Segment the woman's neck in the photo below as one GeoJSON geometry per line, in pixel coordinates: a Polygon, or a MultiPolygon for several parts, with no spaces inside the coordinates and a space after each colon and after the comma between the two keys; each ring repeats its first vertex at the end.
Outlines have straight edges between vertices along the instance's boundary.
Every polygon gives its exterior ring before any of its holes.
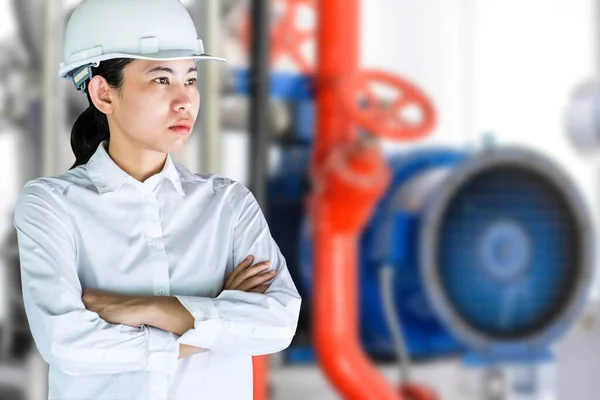
{"type": "Polygon", "coordinates": [[[138,181],[143,182],[152,176],[160,172],[164,167],[167,158],[167,154],[134,146],[121,140],[110,138],[107,151],[112,160],[125,172],[138,181]]]}

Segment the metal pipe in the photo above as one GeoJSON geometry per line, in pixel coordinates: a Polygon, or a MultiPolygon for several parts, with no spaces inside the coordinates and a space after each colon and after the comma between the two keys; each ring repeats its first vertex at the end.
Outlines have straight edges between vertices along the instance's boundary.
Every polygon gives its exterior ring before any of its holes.
{"type": "Polygon", "coordinates": [[[61,0],[49,0],[45,2],[44,15],[44,41],[43,74],[43,114],[42,143],[43,153],[42,175],[46,176],[58,173],[57,157],[59,149],[59,134],[63,105],[61,101],[63,92],[60,87],[57,75],[57,67],[60,63],[60,46],[57,45],[62,37],[63,6],[61,0]]]}
{"type": "MultiPolygon", "coordinates": [[[[201,70],[201,83],[203,98],[201,110],[202,126],[202,170],[206,172],[220,173],[222,168],[221,163],[221,147],[220,128],[221,116],[220,112],[221,92],[221,76],[219,63],[203,63],[201,70]]],[[[219,26],[221,17],[219,0],[204,0],[199,3],[201,3],[202,23],[200,24],[203,31],[202,36],[206,49],[218,49],[220,40],[220,28],[219,26]]]]}
{"type": "MultiPolygon", "coordinates": [[[[221,99],[220,109],[222,129],[226,130],[245,131],[248,126],[248,117],[251,105],[247,96],[222,96],[221,99]]],[[[269,114],[270,118],[269,125],[269,130],[273,138],[280,137],[284,134],[291,124],[291,113],[289,109],[283,101],[272,98],[269,102],[269,114]]]]}
{"type": "Polygon", "coordinates": [[[55,4],[57,0],[47,0],[44,9],[44,39],[43,76],[43,91],[42,96],[43,100],[42,107],[42,156],[43,154],[42,175],[52,174],[54,168],[53,161],[53,156],[55,140],[55,129],[54,104],[52,97],[55,87],[56,76],[53,73],[58,63],[56,63],[54,48],[54,34],[53,27],[56,10],[55,4]]]}
{"type": "Polygon", "coordinates": [[[600,39],[600,0],[595,0],[592,6],[593,8],[593,23],[592,23],[594,35],[592,42],[593,49],[591,49],[594,55],[594,73],[596,78],[600,79],[600,49],[598,48],[600,39]]]}
{"type": "MultiPolygon", "coordinates": [[[[252,34],[251,53],[250,80],[249,85],[251,102],[249,115],[250,131],[250,188],[265,214],[267,209],[266,196],[266,183],[268,168],[268,156],[270,135],[269,126],[269,50],[270,43],[269,30],[270,25],[269,16],[269,8],[270,2],[263,0],[252,0],[251,7],[252,34]]],[[[263,400],[267,398],[267,380],[268,360],[267,356],[253,357],[254,400],[263,400]]]]}
{"type": "Polygon", "coordinates": [[[252,18],[252,36],[250,78],[249,84],[251,103],[249,116],[250,128],[250,161],[251,181],[250,186],[258,202],[265,211],[266,207],[266,180],[268,168],[268,155],[270,134],[269,129],[269,48],[270,44],[269,31],[269,2],[262,0],[252,0],[251,14],[252,18]]]}
{"type": "MultiPolygon", "coordinates": [[[[46,176],[58,174],[58,154],[59,128],[61,123],[62,105],[64,97],[57,76],[57,67],[60,63],[61,46],[56,44],[61,42],[63,28],[63,7],[62,0],[47,0],[45,3],[43,24],[44,28],[43,88],[42,117],[42,175],[46,176]]],[[[38,400],[47,397],[48,375],[49,367],[42,359],[38,351],[34,349],[31,354],[30,365],[35,367],[30,370],[33,380],[27,397],[32,400],[38,400]]]]}
{"type": "Polygon", "coordinates": [[[29,58],[34,66],[40,66],[44,59],[44,44],[43,40],[48,40],[48,36],[44,34],[45,25],[40,23],[44,18],[44,10],[48,10],[47,6],[51,1],[44,3],[43,0],[14,0],[11,2],[17,21],[17,26],[20,38],[27,51],[29,58]]]}
{"type": "Polygon", "coordinates": [[[477,75],[475,75],[475,43],[474,43],[477,12],[476,0],[466,0],[461,5],[460,28],[459,34],[461,58],[462,65],[460,69],[461,91],[463,108],[461,118],[461,125],[465,143],[471,143],[476,136],[475,121],[475,87],[474,80],[477,75]]]}
{"type": "Polygon", "coordinates": [[[381,297],[387,326],[391,334],[399,364],[400,370],[400,382],[409,382],[411,369],[410,356],[404,333],[402,327],[398,308],[394,297],[395,291],[394,280],[395,270],[393,265],[384,265],[379,267],[379,287],[381,291],[381,297]]]}

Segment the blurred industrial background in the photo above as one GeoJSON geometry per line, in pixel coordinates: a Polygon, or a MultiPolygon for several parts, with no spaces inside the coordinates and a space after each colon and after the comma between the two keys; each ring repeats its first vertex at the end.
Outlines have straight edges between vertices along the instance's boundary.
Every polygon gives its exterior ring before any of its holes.
{"type": "MultiPolygon", "coordinates": [[[[286,351],[255,361],[255,400],[335,399],[339,398],[428,400],[430,390],[441,400],[597,400],[600,392],[600,316],[597,249],[600,196],[600,80],[600,3],[593,0],[419,0],[183,0],[212,54],[229,60],[227,64],[205,63],[200,70],[201,110],[192,139],[176,159],[192,170],[217,173],[247,184],[257,196],[304,300],[296,338],[286,351]]],[[[36,177],[61,173],[74,163],[68,136],[73,122],[87,106],[86,98],[58,77],[64,24],[79,0],[0,0],[0,399],[45,400],[47,369],[32,341],[22,305],[16,236],[12,224],[13,203],[25,182],[36,177]]]]}

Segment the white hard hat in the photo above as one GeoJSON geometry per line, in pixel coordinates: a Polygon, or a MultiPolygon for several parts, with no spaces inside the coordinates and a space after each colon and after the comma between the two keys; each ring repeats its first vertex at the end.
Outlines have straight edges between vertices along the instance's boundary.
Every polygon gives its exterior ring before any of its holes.
{"type": "Polygon", "coordinates": [[[63,50],[63,61],[60,66],[59,75],[63,78],[72,78],[79,91],[85,88],[85,83],[91,76],[91,67],[98,66],[101,61],[118,58],[130,58],[152,60],[167,60],[184,59],[225,61],[224,59],[208,55],[204,51],[202,40],[198,38],[195,26],[187,10],[179,0],[84,0],[74,11],[66,26],[63,50]]]}

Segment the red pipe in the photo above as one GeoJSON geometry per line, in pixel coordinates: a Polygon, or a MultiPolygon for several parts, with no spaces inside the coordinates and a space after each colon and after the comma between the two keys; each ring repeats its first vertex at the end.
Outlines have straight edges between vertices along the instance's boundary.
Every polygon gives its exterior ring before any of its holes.
{"type": "Polygon", "coordinates": [[[377,148],[368,148],[363,145],[333,148],[327,161],[315,176],[315,192],[311,198],[310,213],[315,241],[314,322],[314,341],[318,359],[327,378],[346,399],[368,399],[389,400],[401,398],[396,390],[370,362],[359,344],[358,303],[358,251],[359,233],[370,218],[374,207],[389,182],[389,172],[383,156],[377,148]]]}
{"type": "Polygon", "coordinates": [[[264,400],[268,399],[268,360],[267,356],[252,356],[253,370],[253,400],[264,400]]]}
{"type": "Polygon", "coordinates": [[[339,81],[348,73],[358,70],[358,0],[320,0],[317,13],[318,23],[316,107],[317,122],[312,167],[315,188],[309,204],[315,242],[314,323],[314,339],[318,359],[327,378],[346,399],[360,399],[397,400],[402,398],[398,392],[372,364],[362,349],[359,341],[358,306],[358,239],[378,200],[386,188],[389,176],[384,158],[378,150],[364,147],[357,140],[354,127],[343,111],[337,95],[339,81]],[[359,143],[358,147],[345,147],[349,143],[359,143]],[[363,179],[366,174],[370,183],[365,185],[363,179]]]}
{"type": "Polygon", "coordinates": [[[353,125],[342,110],[342,104],[338,101],[337,88],[337,82],[349,71],[355,71],[358,67],[358,0],[322,0],[318,2],[316,15],[317,21],[317,49],[316,72],[316,121],[315,150],[314,159],[317,167],[322,163],[327,152],[339,141],[349,140],[353,135],[355,130],[353,125]]]}
{"type": "Polygon", "coordinates": [[[315,288],[317,292],[316,307],[316,348],[322,368],[331,383],[345,399],[398,399],[398,393],[371,364],[359,345],[358,328],[356,314],[358,290],[356,268],[357,238],[355,234],[334,234],[321,227],[316,230],[317,248],[317,270],[315,288]],[[333,290],[332,281],[338,287],[333,290]]]}

